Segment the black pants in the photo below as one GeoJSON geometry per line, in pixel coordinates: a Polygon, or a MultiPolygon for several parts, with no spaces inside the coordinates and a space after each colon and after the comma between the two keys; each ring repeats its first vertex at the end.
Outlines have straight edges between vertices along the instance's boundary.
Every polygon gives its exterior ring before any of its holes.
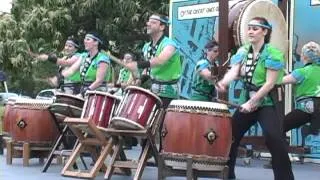
{"type": "Polygon", "coordinates": [[[282,125],[282,121],[277,116],[275,108],[271,106],[266,106],[259,109],[251,113],[242,113],[237,110],[233,116],[232,121],[232,125],[233,143],[231,147],[229,159],[228,164],[229,168],[229,176],[230,178],[235,176],[234,171],[236,160],[238,148],[241,140],[244,135],[249,128],[257,122],[259,122],[266,140],[266,145],[270,152],[272,156],[272,164],[274,175],[274,180],[293,180],[294,178],[292,171],[291,164],[288,155],[288,146],[283,135],[282,125]]]}
{"type": "Polygon", "coordinates": [[[309,122],[311,122],[312,115],[308,113],[304,112],[296,109],[292,111],[285,116],[283,124],[284,132],[286,132],[293,129],[297,128],[309,122]]]}

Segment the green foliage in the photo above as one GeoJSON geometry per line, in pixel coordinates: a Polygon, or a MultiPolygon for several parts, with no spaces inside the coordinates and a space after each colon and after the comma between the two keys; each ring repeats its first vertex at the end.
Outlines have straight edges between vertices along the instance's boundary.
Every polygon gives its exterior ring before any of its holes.
{"type": "Polygon", "coordinates": [[[54,64],[46,63],[36,63],[28,53],[29,49],[36,53],[41,53],[58,52],[62,50],[66,39],[69,35],[76,35],[81,41],[86,32],[93,30],[98,32],[109,46],[108,49],[114,54],[119,56],[128,51],[138,54],[141,50],[143,43],[147,38],[144,33],[145,22],[152,12],[167,14],[169,9],[168,1],[160,0],[156,1],[150,0],[13,0],[13,7],[11,11],[11,15],[0,15],[0,66],[9,76],[9,89],[23,92],[29,95],[35,95],[40,89],[48,87],[44,79],[55,73],[57,69],[54,64]]]}

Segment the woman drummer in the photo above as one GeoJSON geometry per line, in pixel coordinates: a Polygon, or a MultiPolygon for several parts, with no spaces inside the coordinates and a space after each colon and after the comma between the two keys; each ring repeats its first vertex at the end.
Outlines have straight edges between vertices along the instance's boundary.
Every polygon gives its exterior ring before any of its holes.
{"type": "Polygon", "coordinates": [[[61,81],[64,77],[68,77],[72,75],[78,71],[80,72],[81,81],[82,85],[80,92],[83,97],[86,91],[91,90],[95,90],[106,91],[107,89],[106,83],[107,75],[107,70],[110,63],[110,59],[106,54],[101,52],[103,44],[102,40],[96,32],[92,32],[87,34],[86,35],[84,41],[84,45],[87,52],[81,53],[74,64],[68,69],[64,70],[55,77],[51,79],[52,82],[61,81]]]}
{"type": "MultiPolygon", "coordinates": [[[[59,65],[59,72],[60,72],[64,69],[66,69],[76,62],[80,53],[80,45],[78,41],[72,36],[70,36],[65,43],[63,54],[64,56],[61,58],[57,58],[57,55],[53,53],[46,55],[48,54],[40,54],[40,55],[36,57],[40,60],[48,60],[58,65],[59,65]]],[[[80,73],[78,72],[72,75],[72,76],[65,78],[63,82],[59,82],[62,83],[57,86],[60,87],[62,91],[68,94],[79,94],[81,85],[80,73]]]]}
{"type": "Polygon", "coordinates": [[[265,18],[259,17],[255,17],[249,21],[247,32],[249,43],[241,47],[231,59],[231,69],[226,74],[221,81],[217,82],[216,89],[221,92],[225,92],[228,85],[240,76],[245,85],[241,93],[240,102],[243,104],[237,109],[232,118],[232,132],[234,140],[231,147],[229,160],[228,162],[230,179],[235,179],[235,171],[234,171],[237,154],[237,149],[242,138],[248,129],[258,121],[261,127],[266,140],[266,145],[272,156],[272,161],[274,176],[274,180],[290,180],[294,179],[290,161],[288,155],[287,144],[282,132],[282,121],[280,115],[275,107],[278,102],[270,96],[276,85],[281,83],[282,78],[284,74],[283,68],[285,63],[284,58],[284,54],[274,47],[269,44],[271,35],[272,27],[265,18]]]}
{"type": "Polygon", "coordinates": [[[285,116],[284,121],[284,131],[286,132],[295,128],[297,128],[307,123],[311,123],[311,129],[313,133],[318,134],[320,127],[320,111],[319,107],[320,95],[320,57],[320,45],[314,42],[309,42],[302,47],[301,59],[304,65],[302,68],[295,69],[291,74],[287,75],[283,78],[283,84],[294,84],[295,96],[295,109],[285,116]]]}

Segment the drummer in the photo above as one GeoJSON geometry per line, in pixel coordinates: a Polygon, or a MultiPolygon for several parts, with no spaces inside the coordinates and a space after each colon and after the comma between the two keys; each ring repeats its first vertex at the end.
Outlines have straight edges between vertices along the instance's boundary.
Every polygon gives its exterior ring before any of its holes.
{"type": "MultiPolygon", "coordinates": [[[[41,54],[36,58],[43,61],[48,60],[60,66],[58,71],[60,72],[64,69],[66,69],[76,62],[80,53],[80,45],[77,39],[76,39],[72,36],[70,36],[65,43],[63,54],[64,56],[61,58],[57,58],[57,55],[53,53],[49,54],[41,54]]],[[[65,78],[63,82],[59,82],[62,83],[58,85],[62,91],[68,94],[79,94],[81,85],[80,73],[78,72],[72,75],[72,76],[65,78]]]]}
{"type": "Polygon", "coordinates": [[[284,132],[297,128],[307,123],[311,123],[311,132],[315,134],[319,134],[320,124],[320,92],[319,88],[320,84],[320,45],[314,42],[309,42],[302,47],[301,59],[304,65],[303,67],[295,70],[290,74],[285,76],[282,83],[285,84],[294,84],[295,94],[295,109],[285,116],[284,121],[284,132]]]}
{"type": "MultiPolygon", "coordinates": [[[[167,108],[171,101],[171,100],[179,98],[179,80],[181,75],[182,67],[180,58],[180,54],[176,43],[165,35],[166,29],[168,28],[169,22],[168,17],[163,15],[157,14],[152,14],[146,24],[147,33],[150,37],[151,41],[145,44],[142,50],[144,57],[144,61],[138,61],[127,63],[126,66],[129,69],[135,74],[139,74],[138,69],[150,69],[151,85],[151,91],[160,97],[163,103],[163,107],[167,108]]],[[[161,133],[162,125],[161,123],[159,130],[161,133]]]]}
{"type": "MultiPolygon", "coordinates": [[[[134,81],[132,73],[127,68],[123,68],[121,69],[120,69],[117,81],[115,82],[113,86],[118,89],[114,90],[115,91],[116,91],[115,95],[123,96],[123,91],[127,86],[132,84],[134,81]]],[[[129,62],[135,61],[135,57],[133,53],[128,52],[126,53],[125,53],[123,57],[122,62],[127,63],[131,63],[129,62]]]]}
{"type": "Polygon", "coordinates": [[[215,91],[213,83],[216,77],[212,75],[218,72],[213,72],[212,73],[212,69],[217,71],[217,58],[219,54],[219,47],[217,42],[213,40],[208,42],[205,46],[205,58],[198,61],[195,67],[195,70],[192,82],[192,94],[190,99],[192,100],[205,101],[211,101],[214,95],[215,91]]]}
{"type": "Polygon", "coordinates": [[[284,54],[274,47],[269,44],[272,30],[272,27],[264,17],[255,17],[250,20],[248,24],[247,34],[249,39],[249,43],[241,47],[231,59],[231,69],[225,75],[222,80],[217,83],[216,88],[218,91],[225,92],[228,85],[239,76],[243,81],[245,85],[241,93],[241,107],[237,109],[232,118],[232,129],[233,141],[230,152],[228,164],[229,168],[229,179],[235,179],[235,166],[238,147],[243,136],[250,127],[258,121],[261,127],[266,140],[266,144],[272,156],[272,163],[275,180],[294,180],[291,165],[288,155],[288,148],[286,140],[283,136],[280,110],[278,109],[277,103],[281,103],[279,100],[271,95],[279,89],[274,87],[281,82],[284,73],[283,69],[285,63],[284,54]]]}
{"type": "Polygon", "coordinates": [[[172,99],[177,99],[179,96],[179,89],[178,82],[180,78],[182,69],[180,59],[180,55],[177,44],[172,40],[168,38],[165,34],[166,29],[169,23],[168,17],[163,15],[158,14],[154,14],[149,17],[147,24],[146,22],[147,33],[150,37],[151,41],[146,43],[142,50],[144,57],[144,61],[138,61],[127,63],[125,66],[136,74],[138,74],[138,69],[145,69],[150,68],[150,76],[152,80],[151,91],[160,97],[166,109],[172,99]]]}
{"type": "Polygon", "coordinates": [[[110,63],[110,59],[106,54],[101,52],[102,48],[104,45],[101,37],[95,32],[91,32],[85,35],[84,41],[84,45],[87,52],[81,53],[78,57],[76,62],[68,69],[63,71],[56,76],[50,79],[51,83],[56,83],[62,80],[66,77],[69,77],[75,73],[80,72],[81,82],[82,86],[81,87],[80,93],[83,97],[86,91],[91,90],[95,90],[106,91],[107,89],[106,83],[107,75],[107,70],[110,63]]]}

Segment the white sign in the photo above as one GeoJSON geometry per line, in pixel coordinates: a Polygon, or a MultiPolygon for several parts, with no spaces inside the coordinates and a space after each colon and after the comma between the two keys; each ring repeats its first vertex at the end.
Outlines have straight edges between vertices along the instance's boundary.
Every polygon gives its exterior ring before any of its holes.
{"type": "MultiPolygon", "coordinates": [[[[219,5],[218,1],[213,3],[199,4],[187,6],[178,7],[178,20],[195,19],[199,18],[203,18],[210,17],[219,16],[219,5]]],[[[230,7],[235,4],[239,0],[231,0],[233,1],[229,1],[229,7],[230,7]]]]}
{"type": "Polygon", "coordinates": [[[187,6],[182,7],[178,7],[178,20],[184,20],[189,19],[202,18],[209,17],[218,16],[219,12],[219,3],[215,2],[215,3],[202,4],[187,6]]]}

